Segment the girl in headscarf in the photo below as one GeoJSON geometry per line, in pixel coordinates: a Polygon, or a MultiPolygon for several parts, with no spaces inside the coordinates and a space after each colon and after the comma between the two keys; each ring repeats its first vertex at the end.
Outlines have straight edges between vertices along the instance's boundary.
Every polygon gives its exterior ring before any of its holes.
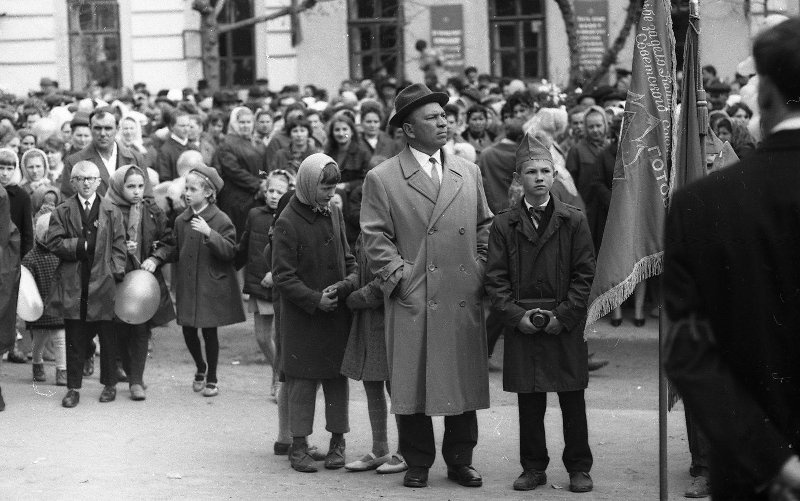
{"type": "Polygon", "coordinates": [[[139,166],[127,165],[116,170],[109,179],[109,189],[105,197],[119,208],[123,216],[128,254],[126,273],[140,268],[154,274],[159,284],[160,292],[160,306],[154,317],[147,322],[137,325],[130,325],[116,319],[120,353],[124,370],[128,377],[131,396],[132,400],[144,400],[146,396],[144,391],[143,374],[146,361],[151,327],[164,325],[176,317],[166,284],[159,268],[163,261],[159,252],[173,245],[172,233],[167,227],[167,217],[152,199],[144,199],[145,186],[149,182],[144,171],[139,166]]]}
{"type": "Polygon", "coordinates": [[[259,175],[259,171],[265,170],[265,148],[261,145],[254,145],[251,139],[253,131],[254,116],[252,111],[245,107],[235,107],[231,113],[225,139],[220,145],[217,154],[218,169],[224,182],[224,187],[219,194],[218,202],[219,208],[229,216],[233,223],[239,236],[244,230],[247,215],[250,209],[255,206],[257,197],[265,181],[259,175]]]}
{"type": "Polygon", "coordinates": [[[280,334],[280,361],[289,401],[289,418],[292,441],[290,464],[296,471],[317,472],[313,458],[309,452],[306,437],[312,433],[317,387],[323,385],[326,403],[326,429],[332,433],[329,451],[325,459],[325,466],[329,470],[345,466],[345,433],[349,431],[348,416],[348,380],[340,373],[350,326],[350,316],[345,301],[356,285],[356,263],[347,243],[343,216],[339,208],[329,203],[341,178],[338,167],[332,158],[317,152],[305,159],[300,166],[296,180],[296,192],[286,208],[276,220],[272,244],[273,280],[280,293],[281,326],[280,334]]]}
{"type": "Polygon", "coordinates": [[[49,164],[47,156],[45,152],[37,148],[33,148],[26,151],[22,156],[21,163],[23,178],[22,188],[26,191],[30,197],[36,189],[43,185],[50,185],[50,180],[47,175],[49,172],[49,164]]]}

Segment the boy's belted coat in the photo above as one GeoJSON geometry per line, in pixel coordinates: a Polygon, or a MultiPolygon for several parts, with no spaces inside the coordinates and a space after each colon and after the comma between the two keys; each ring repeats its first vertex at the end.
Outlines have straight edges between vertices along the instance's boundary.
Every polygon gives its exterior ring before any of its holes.
{"type": "Polygon", "coordinates": [[[385,315],[387,350],[392,393],[392,412],[399,414],[455,415],[489,406],[487,349],[482,302],[484,270],[491,213],[487,204],[478,167],[456,156],[442,154],[442,179],[438,197],[433,183],[408,148],[368,172],[363,189],[361,220],[365,251],[371,264],[370,272],[380,276],[385,294],[385,315]]]}
{"type": "Polygon", "coordinates": [[[572,391],[585,389],[588,383],[587,346],[583,335],[586,315],[587,301],[594,274],[595,262],[592,242],[586,218],[579,210],[562,202],[556,197],[551,197],[553,208],[552,215],[540,236],[535,229],[523,201],[496,216],[490,233],[486,285],[494,309],[500,313],[506,327],[505,334],[503,377],[504,391],[520,393],[572,391]],[[524,334],[516,328],[525,311],[514,300],[552,298],[558,302],[554,311],[563,328],[558,335],[542,333],[524,334]]]}

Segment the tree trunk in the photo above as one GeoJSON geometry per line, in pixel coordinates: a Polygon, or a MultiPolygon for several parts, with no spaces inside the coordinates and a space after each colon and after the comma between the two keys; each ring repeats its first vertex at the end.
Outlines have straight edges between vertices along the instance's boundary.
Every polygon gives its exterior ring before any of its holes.
{"type": "Polygon", "coordinates": [[[212,5],[210,0],[194,0],[191,7],[200,14],[201,18],[200,26],[203,75],[209,86],[212,91],[217,91],[220,86],[219,61],[219,42],[218,17],[219,13],[224,6],[225,0],[218,0],[216,5],[212,5]]]}
{"type": "Polygon", "coordinates": [[[570,54],[569,87],[573,88],[579,86],[582,82],[583,78],[580,70],[576,16],[573,8],[569,0],[555,0],[561,12],[567,34],[568,50],[570,54]]]}

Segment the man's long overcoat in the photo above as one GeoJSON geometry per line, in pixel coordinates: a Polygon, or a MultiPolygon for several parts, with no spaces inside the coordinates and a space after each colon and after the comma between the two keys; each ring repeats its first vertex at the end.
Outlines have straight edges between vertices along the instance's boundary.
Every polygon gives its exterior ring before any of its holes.
{"type": "Polygon", "coordinates": [[[366,252],[371,265],[370,272],[381,276],[385,297],[385,315],[387,350],[392,392],[392,412],[399,414],[455,415],[489,406],[487,350],[482,303],[484,270],[491,213],[487,204],[478,167],[458,157],[442,154],[443,168],[441,187],[437,197],[433,183],[416,160],[408,147],[400,153],[368,172],[363,189],[361,224],[366,252]]]}

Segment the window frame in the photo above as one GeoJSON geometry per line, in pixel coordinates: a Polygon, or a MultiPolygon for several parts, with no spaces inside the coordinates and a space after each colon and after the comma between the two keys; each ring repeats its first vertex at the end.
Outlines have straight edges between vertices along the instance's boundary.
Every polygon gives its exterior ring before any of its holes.
{"type": "Polygon", "coordinates": [[[548,78],[549,73],[547,53],[547,30],[546,13],[547,8],[545,0],[506,0],[514,3],[514,15],[496,15],[498,2],[503,0],[487,0],[487,7],[488,13],[490,52],[490,75],[497,77],[512,78],[527,81],[548,78]],[[535,49],[527,48],[523,45],[524,37],[523,27],[531,25],[533,23],[539,23],[539,30],[536,35],[540,43],[535,49]],[[499,47],[499,26],[515,26],[514,47],[499,47]],[[503,54],[514,54],[520,75],[502,74],[502,58],[503,54]],[[537,54],[538,74],[526,76],[525,54],[532,53],[537,54]],[[540,1],[539,13],[527,14],[521,14],[523,2],[531,2],[540,1]]]}
{"type": "MultiPolygon", "coordinates": [[[[256,64],[256,40],[255,25],[245,27],[219,34],[218,42],[218,50],[220,83],[220,87],[225,88],[245,88],[251,86],[255,83],[257,71],[256,64]],[[235,33],[240,30],[249,30],[251,37],[250,55],[242,56],[233,55],[233,38],[235,33]],[[249,81],[245,83],[234,83],[233,77],[234,71],[223,72],[223,67],[234,68],[237,61],[244,61],[250,59],[252,70],[249,81]],[[224,46],[227,50],[225,55],[221,52],[224,46]]],[[[217,18],[218,23],[222,24],[236,22],[244,19],[235,19],[233,10],[237,0],[228,0],[217,18]]],[[[249,4],[250,17],[255,16],[255,5],[254,0],[240,0],[245,1],[249,4]]]]}
{"type": "MultiPolygon", "coordinates": [[[[396,17],[389,18],[385,17],[358,18],[358,0],[347,0],[347,31],[349,40],[348,45],[349,75],[351,79],[373,78],[374,69],[365,70],[361,64],[362,57],[369,54],[374,55],[375,61],[382,61],[384,55],[394,56],[396,60],[395,72],[388,75],[400,79],[405,77],[404,52],[404,12],[402,0],[395,0],[397,4],[397,12],[396,17]],[[380,48],[380,28],[390,26],[395,31],[396,39],[396,51],[380,48]],[[354,35],[365,27],[371,29],[373,37],[379,46],[365,51],[360,48],[361,37],[354,35]]],[[[382,13],[384,0],[372,0],[374,11],[382,13]]]]}
{"type": "Polygon", "coordinates": [[[67,34],[69,57],[70,84],[73,89],[85,89],[91,81],[95,80],[95,76],[87,70],[81,73],[75,71],[77,65],[89,66],[90,62],[86,60],[84,56],[79,57],[75,54],[74,45],[76,41],[82,43],[85,36],[97,39],[106,39],[113,38],[116,42],[117,58],[111,63],[105,63],[106,68],[110,65],[114,68],[112,81],[106,83],[110,86],[116,88],[122,87],[122,51],[120,31],[120,5],[118,0],[67,0],[67,34]],[[98,24],[99,19],[96,13],[96,5],[113,6],[115,11],[115,25],[112,30],[98,24]],[[76,19],[77,25],[73,23],[74,10],[84,5],[92,6],[92,28],[84,30],[80,27],[80,19],[76,19]],[[83,85],[78,83],[76,79],[79,74],[86,77],[83,85]]]}

